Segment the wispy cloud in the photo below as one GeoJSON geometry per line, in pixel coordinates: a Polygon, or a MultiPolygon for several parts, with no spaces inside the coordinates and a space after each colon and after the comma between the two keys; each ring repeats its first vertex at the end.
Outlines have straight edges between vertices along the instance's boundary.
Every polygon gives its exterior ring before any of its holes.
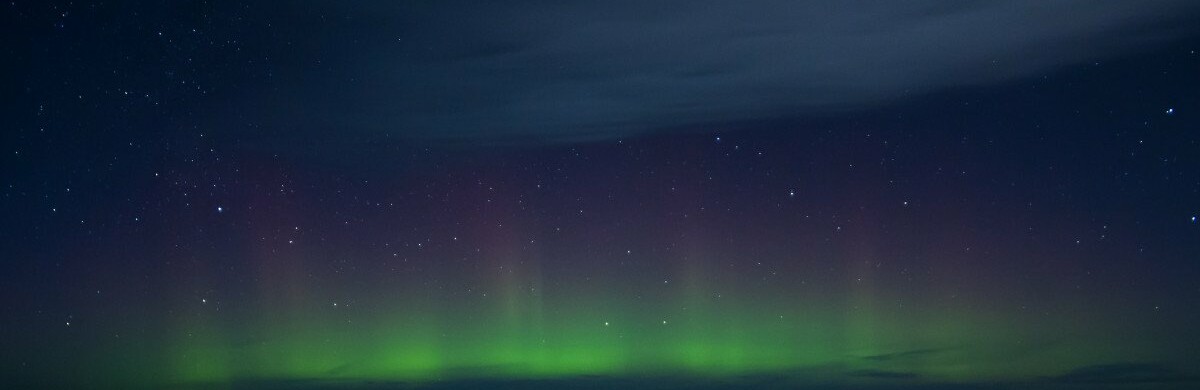
{"type": "Polygon", "coordinates": [[[853,377],[879,379],[887,379],[891,380],[902,379],[915,379],[919,377],[918,374],[910,372],[889,371],[881,370],[859,370],[848,372],[847,375],[853,377]]]}
{"type": "Polygon", "coordinates": [[[1167,365],[1151,363],[1118,363],[1116,364],[1093,365],[1078,368],[1064,374],[1057,376],[1045,378],[1047,382],[1064,383],[1093,384],[1157,383],[1170,382],[1191,382],[1200,381],[1200,376],[1185,373],[1167,365]]]}
{"type": "MultiPolygon", "coordinates": [[[[858,109],[941,89],[999,83],[1071,65],[1119,57],[1195,35],[1200,2],[1181,0],[1144,1],[1024,0],[994,2],[894,1],[853,2],[737,1],[702,0],[638,2],[371,2],[348,7],[342,2],[305,2],[303,7],[279,5],[298,24],[320,19],[323,38],[293,43],[326,54],[318,67],[308,57],[289,63],[277,58],[279,78],[291,81],[273,90],[245,93],[253,106],[277,113],[280,121],[301,128],[322,128],[363,139],[428,138],[448,140],[546,142],[600,139],[662,129],[705,128],[720,124],[858,109]],[[345,78],[345,83],[309,82],[345,78]]],[[[306,32],[307,25],[289,27],[306,32]]]]}
{"type": "Polygon", "coordinates": [[[932,355],[939,354],[952,350],[948,348],[930,348],[926,349],[919,349],[867,356],[863,356],[862,359],[870,361],[882,362],[926,357],[932,355]]]}

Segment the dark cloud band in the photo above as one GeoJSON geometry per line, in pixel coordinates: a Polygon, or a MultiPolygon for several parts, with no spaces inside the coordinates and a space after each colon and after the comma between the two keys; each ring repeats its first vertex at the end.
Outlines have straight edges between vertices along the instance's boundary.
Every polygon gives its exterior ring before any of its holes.
{"type": "Polygon", "coordinates": [[[323,35],[343,38],[308,43],[331,55],[319,66],[297,66],[287,87],[271,94],[327,97],[319,101],[287,101],[281,109],[296,126],[320,126],[372,137],[548,142],[600,139],[668,128],[703,127],[718,123],[772,119],[858,109],[943,89],[1004,82],[1074,64],[1108,60],[1192,35],[1199,3],[1187,1],[1116,1],[894,2],[695,1],[684,2],[564,4],[535,2],[488,5],[440,2],[424,5],[369,5],[338,18],[326,15],[323,35]],[[337,84],[307,82],[331,74],[348,82],[337,84]]]}

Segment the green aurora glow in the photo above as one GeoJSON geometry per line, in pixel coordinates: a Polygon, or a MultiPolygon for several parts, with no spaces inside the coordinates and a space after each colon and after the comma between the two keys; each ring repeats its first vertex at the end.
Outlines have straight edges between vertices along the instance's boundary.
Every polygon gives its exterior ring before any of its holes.
{"type": "MultiPolygon", "coordinates": [[[[795,293],[726,285],[715,295],[698,274],[665,285],[655,297],[644,291],[604,292],[588,288],[548,288],[519,271],[497,280],[484,293],[447,298],[417,291],[378,291],[373,295],[395,297],[389,304],[333,304],[321,299],[329,294],[293,290],[290,296],[263,297],[261,307],[238,315],[219,309],[219,302],[208,302],[169,318],[159,341],[113,338],[107,345],[90,347],[94,355],[81,370],[100,383],[150,386],[227,384],[250,380],[391,381],[422,383],[468,379],[549,379],[591,375],[618,377],[681,375],[689,377],[731,378],[748,375],[785,375],[802,380],[851,381],[870,379],[843,378],[849,372],[881,372],[915,374],[924,382],[1018,381],[1060,374],[1073,368],[1162,353],[1169,346],[1153,337],[1121,337],[1119,327],[1094,326],[1106,323],[1099,313],[1078,312],[1069,316],[1049,316],[1044,313],[1010,314],[972,302],[912,299],[904,303],[894,294],[880,294],[856,280],[841,291],[822,291],[822,300],[803,300],[795,293]],[[1081,327],[1077,320],[1090,317],[1092,325],[1081,327]],[[1120,343],[1098,343],[1093,340],[1116,340],[1120,343]]],[[[614,280],[589,286],[622,285],[614,280]]]]}

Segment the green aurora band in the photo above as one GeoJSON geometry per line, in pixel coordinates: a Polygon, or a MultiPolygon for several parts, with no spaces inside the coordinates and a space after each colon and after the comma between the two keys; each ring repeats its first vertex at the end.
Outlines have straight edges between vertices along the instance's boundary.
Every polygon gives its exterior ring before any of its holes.
{"type": "Polygon", "coordinates": [[[616,275],[567,286],[545,285],[538,270],[515,263],[470,294],[435,294],[417,283],[404,288],[379,286],[367,296],[392,298],[376,303],[329,303],[327,291],[304,288],[299,278],[285,277],[263,284],[259,307],[239,313],[220,309],[220,302],[206,302],[164,320],[159,337],[114,337],[105,345],[89,345],[93,355],[78,371],[98,383],[150,386],[193,385],[214,386],[252,380],[393,381],[420,383],[466,379],[548,379],[590,375],[621,377],[670,376],[725,378],[749,375],[782,375],[808,381],[871,381],[846,375],[857,372],[909,373],[927,382],[1017,381],[1060,374],[1077,367],[1160,354],[1167,344],[1148,335],[1125,334],[1101,313],[1084,311],[1061,315],[1003,309],[961,299],[934,299],[877,290],[869,280],[851,279],[839,289],[826,287],[802,294],[790,289],[756,287],[746,282],[725,282],[698,267],[684,268],[678,280],[665,280],[657,290],[606,290],[606,286],[628,286],[616,275]],[[1090,315],[1092,326],[1073,322],[1090,315]]]}

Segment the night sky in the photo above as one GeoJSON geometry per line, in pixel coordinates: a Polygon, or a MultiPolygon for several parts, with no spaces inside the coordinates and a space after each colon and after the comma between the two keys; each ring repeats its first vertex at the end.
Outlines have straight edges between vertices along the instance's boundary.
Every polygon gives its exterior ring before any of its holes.
{"type": "Polygon", "coordinates": [[[0,193],[0,388],[509,388],[1095,389],[1183,389],[1200,387],[1200,20],[1200,1],[902,1],[856,2],[730,1],[312,1],[288,2],[175,1],[107,2],[14,1],[3,4],[0,193]]]}

